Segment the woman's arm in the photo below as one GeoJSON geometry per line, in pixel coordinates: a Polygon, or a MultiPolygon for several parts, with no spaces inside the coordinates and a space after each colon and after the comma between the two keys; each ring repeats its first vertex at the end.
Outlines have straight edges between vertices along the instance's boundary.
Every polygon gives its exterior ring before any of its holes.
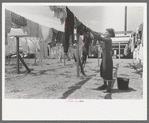
{"type": "Polygon", "coordinates": [[[110,41],[109,40],[109,39],[101,37],[102,33],[98,33],[94,31],[93,31],[89,28],[86,29],[93,34],[95,38],[96,39],[100,41],[100,40],[106,42],[110,41]]]}
{"type": "Polygon", "coordinates": [[[94,37],[98,40],[101,40],[102,36],[101,38],[101,34],[100,36],[97,32],[93,31],[89,28],[87,28],[88,31],[92,33],[94,37]]]}

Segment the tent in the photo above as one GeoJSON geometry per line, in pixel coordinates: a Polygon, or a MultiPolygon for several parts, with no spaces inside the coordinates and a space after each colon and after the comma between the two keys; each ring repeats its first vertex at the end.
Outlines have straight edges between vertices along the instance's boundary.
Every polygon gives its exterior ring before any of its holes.
{"type": "MultiPolygon", "coordinates": [[[[26,37],[22,37],[21,36],[20,41],[19,45],[20,49],[21,50],[25,53],[29,52],[30,53],[35,53],[35,48],[40,49],[39,45],[38,44],[38,39],[34,38],[26,37]]],[[[12,37],[9,36],[14,35],[24,35],[23,31],[21,30],[23,29],[16,29],[12,28],[10,33],[9,34],[7,38],[8,43],[9,44],[4,47],[6,47],[5,52],[6,54],[9,53],[15,54],[16,52],[16,38],[12,36],[12,37]],[[10,48],[10,49],[8,48],[9,46],[10,48]]]]}

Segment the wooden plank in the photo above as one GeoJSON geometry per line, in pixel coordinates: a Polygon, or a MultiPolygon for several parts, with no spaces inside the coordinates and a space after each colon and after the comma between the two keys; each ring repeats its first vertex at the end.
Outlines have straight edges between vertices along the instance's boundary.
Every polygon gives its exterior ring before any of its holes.
{"type": "Polygon", "coordinates": [[[31,36],[25,35],[8,35],[8,37],[29,37],[31,36]]]}
{"type": "Polygon", "coordinates": [[[64,67],[66,65],[66,61],[65,56],[66,56],[64,52],[64,67]]]}
{"type": "Polygon", "coordinates": [[[21,57],[19,53],[19,58],[22,63],[25,67],[27,70],[29,74],[30,70],[27,65],[26,65],[24,61],[21,57]]]}
{"type": "Polygon", "coordinates": [[[99,50],[98,52],[98,67],[99,65],[99,50]]]}

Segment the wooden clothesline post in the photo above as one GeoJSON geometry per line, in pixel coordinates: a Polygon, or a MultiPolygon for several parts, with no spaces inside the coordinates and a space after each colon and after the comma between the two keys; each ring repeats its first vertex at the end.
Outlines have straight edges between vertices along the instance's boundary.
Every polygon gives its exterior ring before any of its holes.
{"type": "Polygon", "coordinates": [[[30,70],[27,65],[26,65],[24,61],[21,57],[19,53],[19,37],[28,37],[24,35],[22,36],[13,36],[16,37],[16,48],[17,60],[16,59],[17,65],[17,74],[19,74],[19,60],[20,60],[26,69],[27,69],[27,70],[29,74],[30,70]]]}
{"type": "Polygon", "coordinates": [[[16,36],[16,48],[17,60],[17,74],[19,74],[19,37],[16,36]]]}
{"type": "Polygon", "coordinates": [[[64,55],[64,66],[66,65],[65,61],[66,63],[65,56],[65,52],[64,55]]]}
{"type": "Polygon", "coordinates": [[[76,52],[77,60],[77,77],[81,76],[79,74],[79,39],[80,35],[78,33],[77,36],[77,48],[76,52]]]}
{"type": "MultiPolygon", "coordinates": [[[[10,54],[11,54],[10,50],[10,46],[8,44],[8,52],[9,50],[8,57],[8,65],[10,65],[10,54]]],[[[5,35],[5,45],[6,43],[7,41],[8,43],[8,37],[6,32],[5,35]]]]}
{"type": "Polygon", "coordinates": [[[98,66],[100,66],[99,63],[99,47],[98,50],[98,66]]]}

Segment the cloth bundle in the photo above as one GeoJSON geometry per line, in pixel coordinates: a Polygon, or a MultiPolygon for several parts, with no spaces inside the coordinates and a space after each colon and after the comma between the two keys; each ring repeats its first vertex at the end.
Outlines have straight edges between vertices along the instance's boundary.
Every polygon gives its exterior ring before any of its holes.
{"type": "Polygon", "coordinates": [[[62,25],[65,21],[66,16],[67,17],[66,7],[62,6],[49,6],[49,7],[53,12],[54,10],[54,17],[56,17],[60,19],[62,25]]]}

